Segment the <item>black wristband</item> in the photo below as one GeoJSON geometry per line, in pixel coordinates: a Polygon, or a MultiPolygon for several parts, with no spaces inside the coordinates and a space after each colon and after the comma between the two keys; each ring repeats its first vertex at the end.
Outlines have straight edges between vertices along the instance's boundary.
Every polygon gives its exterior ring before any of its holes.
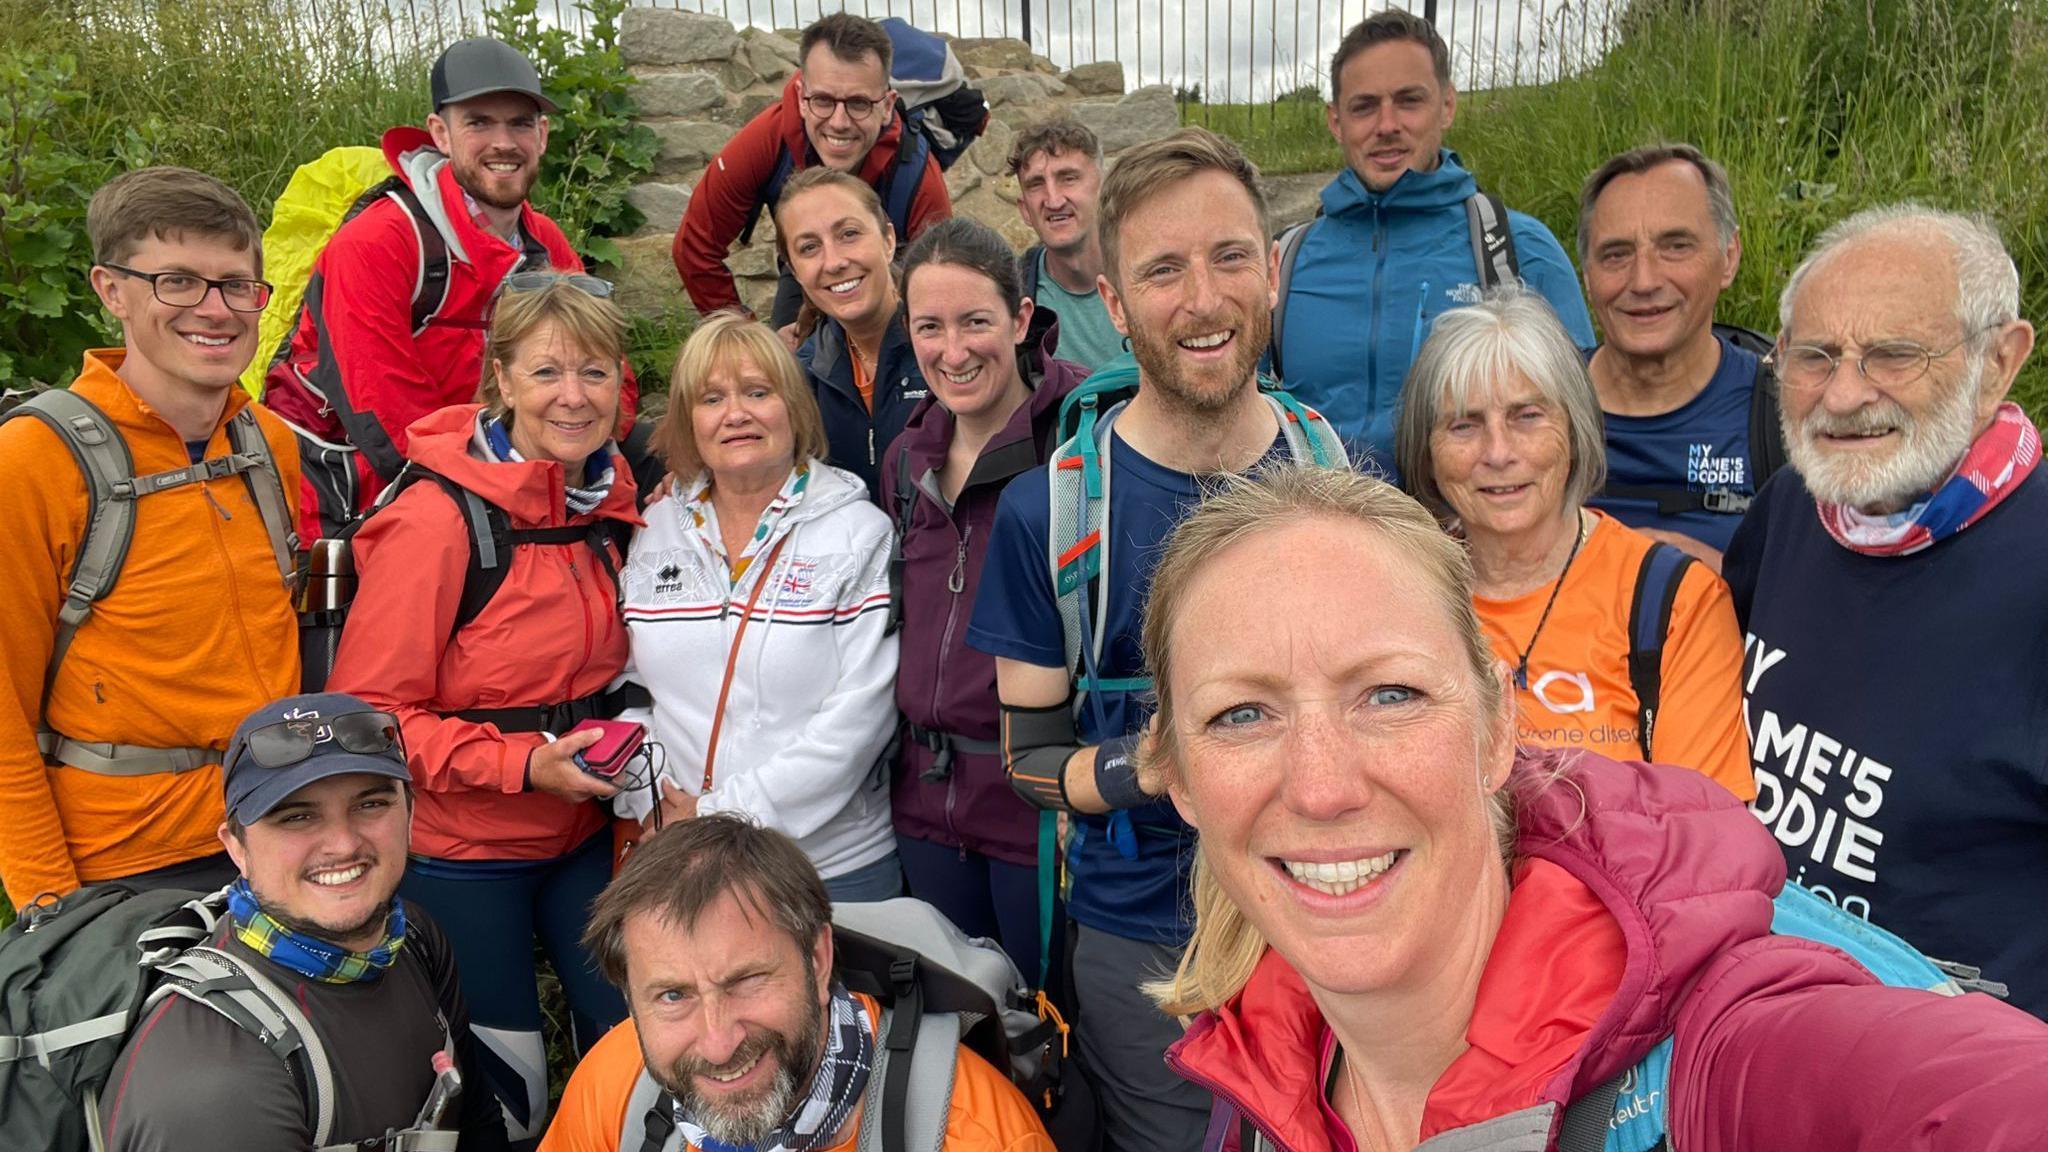
{"type": "Polygon", "coordinates": [[[1142,739],[1142,733],[1129,733],[1106,741],[1097,747],[1094,766],[1094,781],[1096,789],[1103,802],[1113,810],[1138,807],[1155,799],[1140,786],[1137,772],[1136,751],[1142,739]]]}

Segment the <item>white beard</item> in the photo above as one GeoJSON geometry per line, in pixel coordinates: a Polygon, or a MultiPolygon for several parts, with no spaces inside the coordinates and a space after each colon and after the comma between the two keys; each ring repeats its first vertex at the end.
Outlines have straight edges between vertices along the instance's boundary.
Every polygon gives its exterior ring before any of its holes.
{"type": "Polygon", "coordinates": [[[1942,389],[1921,417],[1915,417],[1894,400],[1880,399],[1844,417],[1827,414],[1818,404],[1796,425],[1788,409],[1781,407],[1781,428],[1790,462],[1818,501],[1870,511],[1899,509],[1923,497],[1952,474],[1975,438],[1976,401],[1986,367],[1985,358],[1972,356],[1963,377],[1942,389]],[[1820,438],[1826,432],[1849,433],[1884,426],[1896,428],[1903,442],[1883,458],[1823,447],[1820,438]]]}

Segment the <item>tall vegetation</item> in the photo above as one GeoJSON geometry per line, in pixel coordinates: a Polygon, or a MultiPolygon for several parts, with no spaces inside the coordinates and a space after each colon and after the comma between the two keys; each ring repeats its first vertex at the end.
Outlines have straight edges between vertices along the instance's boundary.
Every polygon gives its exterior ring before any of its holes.
{"type": "MultiPolygon", "coordinates": [[[[1568,249],[1576,249],[1576,196],[1582,179],[1612,153],[1657,140],[1692,141],[1729,168],[1745,247],[1740,273],[1722,303],[1722,318],[1774,333],[1777,289],[1821,229],[1862,207],[1908,198],[1987,214],[1999,224],[2022,275],[2023,315],[2048,323],[2048,184],[2039,175],[2048,154],[2048,5],[2038,0],[1635,0],[1604,57],[1553,85],[1464,94],[1449,140],[1487,188],[1545,222],[1568,249]]],[[[1207,109],[1219,130],[1241,116],[1254,157],[1277,171],[1333,170],[1343,162],[1317,119],[1261,109],[1207,109]]],[[[2038,356],[2021,377],[2017,396],[2036,415],[2048,410],[2048,356],[2038,356]]]]}

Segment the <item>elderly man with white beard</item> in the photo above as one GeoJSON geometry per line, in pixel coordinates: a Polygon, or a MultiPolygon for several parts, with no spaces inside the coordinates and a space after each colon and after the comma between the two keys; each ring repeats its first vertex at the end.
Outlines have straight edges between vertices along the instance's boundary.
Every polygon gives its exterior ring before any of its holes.
{"type": "Polygon", "coordinates": [[[2040,671],[2048,642],[2048,479],[2036,474],[2042,446],[2034,423],[2006,396],[2035,342],[2034,328],[2019,316],[2019,277],[1996,232],[1983,221],[1910,204],[1866,210],[1829,229],[1785,285],[1775,359],[1789,463],[1758,496],[1727,550],[1724,570],[1746,633],[1745,699],[1758,791],[1752,810],[1778,837],[1791,878],[1928,952],[2010,985],[2012,1002],[2037,1016],[2048,1012],[2048,918],[2038,914],[2048,885],[2048,676],[2040,671]]]}

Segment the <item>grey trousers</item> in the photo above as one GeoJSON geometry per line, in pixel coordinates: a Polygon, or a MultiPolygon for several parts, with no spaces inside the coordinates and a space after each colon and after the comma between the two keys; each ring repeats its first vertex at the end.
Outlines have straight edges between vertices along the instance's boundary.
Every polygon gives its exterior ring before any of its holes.
{"type": "Polygon", "coordinates": [[[1178,951],[1172,947],[1131,940],[1075,923],[1074,986],[1080,1017],[1076,1032],[1097,1099],[1107,1152],[1193,1152],[1201,1147],[1208,1124],[1211,1094],[1179,1078],[1164,1062],[1163,1051],[1183,1034],[1179,1022],[1159,1011],[1137,985],[1171,973],[1179,961],[1178,951]]]}

